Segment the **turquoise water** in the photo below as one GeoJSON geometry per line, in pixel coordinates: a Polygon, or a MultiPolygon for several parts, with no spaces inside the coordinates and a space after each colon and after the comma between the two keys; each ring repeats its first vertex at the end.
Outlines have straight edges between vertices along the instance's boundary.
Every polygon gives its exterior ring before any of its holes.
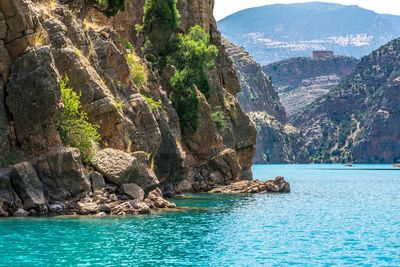
{"type": "Polygon", "coordinates": [[[82,266],[109,265],[142,266],[284,266],[288,265],[315,266],[400,266],[400,170],[396,170],[388,165],[357,165],[351,169],[338,165],[259,165],[254,167],[254,175],[263,179],[284,175],[291,183],[292,190],[291,194],[269,195],[216,196],[204,194],[190,195],[191,198],[175,201],[180,206],[190,206],[196,209],[183,212],[168,212],[147,216],[123,218],[85,219],[38,218],[32,219],[0,219],[0,266],[33,266],[46,265],[53,266],[78,265],[82,266]]]}

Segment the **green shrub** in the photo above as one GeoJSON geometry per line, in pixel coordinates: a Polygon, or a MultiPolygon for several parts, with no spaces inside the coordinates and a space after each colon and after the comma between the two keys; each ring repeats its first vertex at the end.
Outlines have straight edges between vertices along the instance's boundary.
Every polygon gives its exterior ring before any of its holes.
{"type": "Polygon", "coordinates": [[[130,52],[125,56],[129,68],[130,74],[130,78],[132,82],[135,86],[139,86],[145,84],[147,81],[147,72],[145,66],[141,63],[134,50],[129,50],[130,52]]]}
{"type": "Polygon", "coordinates": [[[21,162],[22,157],[21,153],[17,150],[16,149],[12,149],[4,153],[0,157],[0,167],[4,167],[17,164],[17,163],[21,162]]]}
{"type": "Polygon", "coordinates": [[[197,25],[191,28],[189,34],[179,34],[177,37],[177,50],[172,60],[175,65],[177,70],[171,79],[172,91],[170,95],[171,101],[179,116],[181,127],[183,133],[194,132],[197,130],[199,121],[199,113],[200,103],[195,88],[199,89],[208,99],[210,90],[206,71],[214,67],[214,61],[217,55],[218,51],[216,47],[209,44],[209,37],[201,27],[197,25]]]}
{"type": "Polygon", "coordinates": [[[122,100],[116,100],[114,105],[116,109],[122,112],[124,108],[124,104],[122,100]]]}
{"type": "Polygon", "coordinates": [[[115,16],[119,11],[123,11],[125,6],[125,0],[94,0],[96,3],[98,7],[98,8],[105,16],[110,17],[115,16]]]}
{"type": "Polygon", "coordinates": [[[221,108],[221,107],[218,106],[216,109],[216,111],[212,113],[211,117],[213,121],[217,128],[220,132],[224,132],[227,127],[227,121],[224,113],[221,108]]]}
{"type": "Polygon", "coordinates": [[[61,79],[61,91],[62,101],[64,105],[64,109],[61,113],[60,123],[58,129],[62,142],[66,145],[77,148],[80,150],[83,162],[87,163],[90,162],[92,156],[95,151],[95,146],[99,144],[100,140],[100,136],[98,132],[98,127],[90,123],[85,112],[81,111],[80,97],[72,88],[67,86],[68,78],[66,77],[61,79]]]}
{"type": "Polygon", "coordinates": [[[191,132],[196,132],[198,128],[199,122],[199,113],[200,103],[193,85],[188,82],[188,77],[187,70],[185,69],[180,71],[176,71],[174,75],[171,79],[171,84],[173,87],[170,97],[172,104],[177,112],[180,122],[181,130],[184,135],[191,132]]]}
{"type": "Polygon", "coordinates": [[[145,35],[145,39],[143,51],[147,60],[155,64],[158,69],[161,70],[166,66],[168,56],[175,51],[175,40],[174,35],[180,23],[180,15],[176,5],[178,0],[146,0],[144,7],[143,27],[140,28],[140,32],[145,35]]]}
{"type": "Polygon", "coordinates": [[[161,106],[161,102],[159,101],[157,101],[150,97],[144,96],[146,95],[142,94],[141,95],[150,106],[152,110],[155,109],[160,108],[161,106]]]}
{"type": "Polygon", "coordinates": [[[216,46],[209,44],[209,36],[198,24],[190,29],[189,34],[178,34],[177,39],[177,51],[174,56],[173,62],[179,70],[188,69],[189,77],[188,82],[196,85],[199,90],[208,98],[210,89],[206,71],[215,68],[214,61],[218,54],[218,50],[216,46]]]}

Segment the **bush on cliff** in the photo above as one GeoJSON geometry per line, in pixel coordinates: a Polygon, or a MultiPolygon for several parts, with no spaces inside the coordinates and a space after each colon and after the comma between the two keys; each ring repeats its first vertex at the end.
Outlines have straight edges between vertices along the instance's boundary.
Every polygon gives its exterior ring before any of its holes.
{"type": "Polygon", "coordinates": [[[212,113],[211,117],[218,130],[223,133],[228,126],[226,117],[220,106],[219,105],[213,113],[212,113]]]}
{"type": "Polygon", "coordinates": [[[170,97],[172,103],[178,114],[180,121],[183,133],[196,131],[199,123],[199,113],[200,103],[196,92],[196,88],[208,98],[210,90],[206,71],[214,67],[214,61],[218,53],[218,49],[213,45],[209,45],[209,36],[199,25],[192,27],[188,34],[178,34],[177,39],[177,50],[174,55],[172,61],[177,69],[171,80],[171,84],[173,88],[170,97]]]}
{"type": "Polygon", "coordinates": [[[178,0],[146,0],[144,7],[143,27],[141,31],[145,36],[144,48],[143,48],[146,59],[155,64],[159,70],[163,69],[166,65],[168,56],[174,52],[175,48],[175,33],[180,23],[180,15],[176,5],[178,0]]]}
{"type": "Polygon", "coordinates": [[[133,84],[138,87],[141,85],[144,85],[147,81],[147,72],[145,66],[141,63],[134,50],[133,49],[129,49],[129,53],[127,53],[125,57],[128,65],[130,74],[130,78],[133,84]]]}
{"type": "Polygon", "coordinates": [[[68,81],[67,77],[61,79],[61,95],[64,108],[61,114],[60,123],[58,127],[58,131],[61,139],[64,145],[68,145],[79,149],[81,153],[83,162],[87,163],[91,160],[96,146],[100,140],[100,136],[98,132],[98,127],[90,123],[86,114],[80,110],[81,108],[80,97],[72,88],[67,85],[68,81]]]}
{"type": "Polygon", "coordinates": [[[110,17],[115,16],[119,11],[123,11],[125,6],[125,0],[94,0],[96,4],[96,6],[105,16],[110,17]]]}

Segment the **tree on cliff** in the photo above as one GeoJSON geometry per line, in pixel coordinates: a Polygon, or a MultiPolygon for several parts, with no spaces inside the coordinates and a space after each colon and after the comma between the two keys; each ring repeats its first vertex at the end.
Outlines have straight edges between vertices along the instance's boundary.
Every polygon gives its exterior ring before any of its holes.
{"type": "Polygon", "coordinates": [[[199,121],[199,110],[200,104],[196,92],[196,88],[208,98],[209,97],[210,87],[206,71],[214,67],[214,61],[218,53],[218,49],[213,45],[209,45],[209,36],[199,25],[193,26],[188,34],[178,34],[177,39],[177,50],[173,58],[174,65],[177,69],[171,80],[171,84],[173,89],[170,95],[173,105],[177,112],[180,120],[183,133],[194,132],[197,130],[199,121]]]}

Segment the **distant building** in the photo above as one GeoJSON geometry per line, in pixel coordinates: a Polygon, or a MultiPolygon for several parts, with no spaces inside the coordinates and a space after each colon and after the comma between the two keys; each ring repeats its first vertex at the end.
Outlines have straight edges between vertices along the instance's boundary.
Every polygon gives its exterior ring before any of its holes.
{"type": "Polygon", "coordinates": [[[319,58],[332,57],[334,56],[334,52],[332,51],[313,51],[313,58],[319,58]]]}

